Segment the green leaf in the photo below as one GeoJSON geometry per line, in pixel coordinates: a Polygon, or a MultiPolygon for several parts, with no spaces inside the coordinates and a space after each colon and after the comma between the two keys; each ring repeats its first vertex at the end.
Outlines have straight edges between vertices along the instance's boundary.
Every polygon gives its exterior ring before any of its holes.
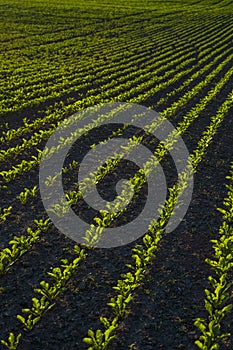
{"type": "Polygon", "coordinates": [[[93,339],[94,336],[95,338],[95,335],[92,329],[88,329],[88,335],[93,339]]]}
{"type": "Polygon", "coordinates": [[[104,328],[109,328],[110,324],[110,323],[106,317],[104,317],[100,316],[100,322],[106,327],[104,328]]]}
{"type": "Polygon", "coordinates": [[[82,339],[84,340],[83,341],[88,344],[91,345],[93,344],[93,342],[91,338],[86,337],[82,339]]]}
{"type": "Polygon", "coordinates": [[[224,312],[224,315],[229,312],[230,312],[232,308],[232,304],[230,304],[226,306],[221,310],[222,312],[223,314],[224,312]]]}
{"type": "Polygon", "coordinates": [[[194,323],[195,326],[203,333],[205,333],[206,329],[206,327],[205,320],[198,318],[194,323]]]}
{"type": "Polygon", "coordinates": [[[99,328],[96,332],[96,338],[99,344],[102,344],[103,336],[103,334],[101,330],[99,328]]]}
{"type": "Polygon", "coordinates": [[[196,340],[195,343],[201,350],[206,350],[208,349],[204,346],[206,345],[202,345],[204,344],[200,342],[202,341],[196,340]]]}
{"type": "Polygon", "coordinates": [[[19,321],[21,321],[25,326],[26,323],[25,319],[22,315],[18,315],[16,316],[19,321]]]}
{"type": "MultiPolygon", "coordinates": [[[[117,327],[113,325],[111,325],[105,332],[105,339],[108,340],[109,340],[110,337],[114,331],[117,327]]],[[[112,336],[115,337],[115,336],[116,335],[112,336]]]]}

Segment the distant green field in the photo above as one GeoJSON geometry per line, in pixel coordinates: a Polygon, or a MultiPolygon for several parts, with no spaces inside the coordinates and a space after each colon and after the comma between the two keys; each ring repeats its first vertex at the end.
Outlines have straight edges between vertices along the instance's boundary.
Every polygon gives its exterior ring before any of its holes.
{"type": "MultiPolygon", "coordinates": [[[[0,195],[1,199],[0,214],[0,348],[28,350],[86,349],[93,350],[170,350],[181,349],[224,350],[233,348],[232,300],[233,292],[233,42],[233,0],[140,1],[136,0],[90,1],[0,0],[0,143],[0,195]],[[163,122],[170,121],[176,130],[159,143],[149,136],[160,127],[159,121],[146,126],[143,135],[125,123],[114,129],[105,139],[128,139],[129,143],[122,149],[125,154],[141,143],[149,147],[154,157],[141,172],[125,163],[122,170],[118,170],[121,154],[105,163],[96,176],[91,172],[83,182],[87,192],[94,185],[107,195],[118,175],[128,178],[135,193],[128,214],[122,209],[113,213],[92,211],[89,215],[90,206],[85,204],[81,190],[76,183],[81,162],[78,154],[71,150],[62,169],[47,178],[46,186],[50,186],[62,174],[67,202],[74,211],[88,217],[89,230],[79,233],[86,237],[86,245],[75,242],[59,231],[44,208],[39,185],[39,169],[47,140],[53,135],[55,129],[75,113],[81,113],[91,106],[98,115],[99,104],[122,102],[144,106],[159,113],[163,122]],[[147,229],[139,239],[126,245],[109,248],[91,248],[93,242],[99,240],[106,229],[126,222],[140,206],[140,195],[146,188],[146,172],[157,171],[158,163],[165,167],[167,191],[164,202],[155,213],[156,220],[148,220],[147,229]],[[171,232],[166,228],[180,197],[188,187],[192,175],[194,179],[193,196],[186,215],[180,219],[181,223],[171,232]],[[189,151],[188,166],[175,175],[170,156],[181,136],[189,151]]],[[[100,126],[95,136],[84,128],[78,132],[88,140],[81,139],[78,150],[95,148],[103,139],[104,127],[100,126]]],[[[52,210],[59,220],[64,220],[65,206],[60,202],[53,205],[52,210]]],[[[52,155],[65,147],[67,139],[61,138],[58,146],[51,151],[52,155]]],[[[119,202],[131,198],[127,190],[122,195],[116,194],[119,202]]],[[[114,108],[109,115],[109,122],[114,112],[114,108]]]]}

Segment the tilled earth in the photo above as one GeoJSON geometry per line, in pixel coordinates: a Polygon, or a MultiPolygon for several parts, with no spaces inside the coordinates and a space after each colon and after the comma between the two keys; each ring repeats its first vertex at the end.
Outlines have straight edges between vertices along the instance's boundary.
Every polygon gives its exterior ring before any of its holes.
{"type": "MultiPolygon", "coordinates": [[[[121,321],[117,336],[110,346],[112,350],[125,350],[129,349],[152,350],[159,349],[168,350],[183,349],[192,350],[196,349],[194,342],[199,335],[193,323],[196,317],[206,317],[204,306],[204,289],[208,287],[207,277],[212,273],[204,259],[213,253],[211,239],[218,237],[218,229],[223,219],[217,208],[222,207],[223,199],[227,196],[226,177],[229,173],[230,163],[233,159],[233,122],[231,109],[207,150],[204,158],[198,168],[194,178],[194,190],[191,204],[186,215],[177,229],[172,232],[165,232],[155,257],[150,267],[146,272],[144,281],[135,293],[126,318],[121,321]]],[[[49,280],[46,272],[55,266],[59,266],[61,258],[74,258],[71,252],[74,242],[59,233],[53,225],[47,233],[42,233],[39,242],[17,262],[13,265],[7,274],[1,278],[0,301],[0,336],[5,339],[10,331],[23,332],[23,336],[19,346],[19,350],[58,350],[86,349],[82,340],[87,334],[89,328],[100,328],[99,315],[110,315],[110,308],[105,305],[115,293],[112,288],[123,273],[127,271],[126,263],[130,263],[131,250],[136,242],[117,248],[88,251],[86,260],[72,277],[63,292],[56,301],[55,306],[45,315],[31,332],[25,334],[15,315],[21,314],[21,308],[31,307],[31,298],[38,295],[32,290],[39,287],[39,280],[49,280]]],[[[40,198],[31,199],[25,208],[15,198],[24,188],[38,184],[38,168],[8,185],[7,189],[1,191],[2,207],[13,205],[13,214],[6,224],[2,224],[1,243],[5,244],[16,234],[23,233],[28,226],[33,224],[34,219],[42,216],[44,210],[40,198]]],[[[225,99],[232,87],[232,78],[216,100],[211,103],[200,116],[189,128],[183,138],[190,152],[194,150],[202,132],[225,99]]],[[[172,121],[175,127],[186,112],[198,102],[200,96],[196,96],[176,116],[172,121]]],[[[174,183],[173,173],[168,159],[164,160],[168,184],[174,183]]],[[[221,350],[233,349],[233,340],[232,336],[221,343],[221,350]]],[[[232,318],[230,314],[224,321],[223,330],[233,329],[232,318]]],[[[145,101],[145,105],[155,105],[163,93],[145,101]]],[[[33,149],[23,153],[22,159],[29,157],[37,152],[33,149]]],[[[9,119],[10,127],[18,127],[13,114],[9,119]]],[[[8,169],[17,162],[13,159],[4,165],[4,169],[8,169]]],[[[161,111],[167,107],[169,103],[160,106],[161,111]]],[[[200,93],[205,97],[208,87],[200,93]]],[[[225,67],[222,74],[229,69],[230,64],[225,67]]],[[[67,180],[67,184],[72,183],[73,177],[67,180]]],[[[31,115],[30,109],[28,115],[29,119],[31,115]]],[[[176,87],[171,85],[170,90],[176,87]]]]}

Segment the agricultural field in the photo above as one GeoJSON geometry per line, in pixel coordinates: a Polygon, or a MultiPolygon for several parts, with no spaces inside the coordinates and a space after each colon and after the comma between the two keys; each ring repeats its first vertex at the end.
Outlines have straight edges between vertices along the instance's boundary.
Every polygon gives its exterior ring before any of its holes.
{"type": "Polygon", "coordinates": [[[0,0],[1,21],[0,26],[0,143],[0,201],[0,349],[39,350],[82,350],[171,350],[182,349],[222,350],[233,349],[233,63],[233,0],[144,0],[102,0],[50,0],[0,0]],[[165,177],[166,193],[163,201],[159,202],[157,192],[152,193],[152,217],[143,214],[134,231],[127,226],[142,212],[149,195],[150,189],[147,178],[152,172],[160,173],[162,168],[165,177]],[[102,164],[95,173],[88,164],[81,166],[85,155],[107,147],[115,139],[125,144],[114,152],[114,157],[102,162],[103,151],[99,157],[102,164]],[[152,156],[141,168],[130,160],[131,153],[140,145],[149,150],[152,156]],[[95,187],[107,203],[109,211],[94,209],[86,199],[95,187]],[[69,208],[84,221],[86,226],[76,225],[74,237],[69,226],[63,231],[69,208]],[[60,197],[47,208],[46,199],[56,196],[58,179],[62,179],[66,202],[60,197]],[[120,225],[123,236],[110,238],[101,246],[102,238],[120,225]],[[187,158],[185,162],[179,151],[179,142],[186,144],[187,158]],[[87,172],[81,183],[77,182],[81,170],[87,172]],[[174,217],[180,222],[172,228],[168,227],[174,217]],[[140,236],[134,232],[142,224],[144,229],[140,236]],[[189,189],[191,193],[189,201],[182,197],[189,189]],[[187,201],[187,206],[181,214],[176,214],[176,209],[185,207],[187,201]],[[116,185],[123,179],[127,180],[120,189],[116,185]],[[66,158],[60,161],[67,147],[66,158]],[[151,122],[146,119],[151,112],[151,122]],[[76,237],[84,237],[82,242],[76,237]]]}

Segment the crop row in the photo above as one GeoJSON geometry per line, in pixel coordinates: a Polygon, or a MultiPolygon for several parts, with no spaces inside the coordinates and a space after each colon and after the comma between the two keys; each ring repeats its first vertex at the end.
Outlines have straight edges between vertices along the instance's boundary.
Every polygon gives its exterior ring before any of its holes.
{"type": "MultiPolygon", "coordinates": [[[[222,39],[225,32],[225,30],[223,30],[222,36],[219,32],[216,34],[215,32],[215,35],[210,37],[212,38],[210,39],[215,40],[216,36],[219,35],[220,35],[220,38],[218,38],[218,46],[219,44],[219,39],[222,37],[222,39]]],[[[11,130],[9,130],[8,134],[12,135],[11,134],[11,130]]],[[[163,57],[163,55],[159,55],[161,56],[161,61],[163,57]]],[[[210,47],[209,43],[208,45],[207,43],[207,47],[210,47]]],[[[214,45],[214,41],[212,44],[214,45]]],[[[171,49],[167,50],[169,51],[171,49]]],[[[168,52],[168,53],[170,54],[170,52],[168,52]]],[[[158,56],[157,60],[159,58],[158,56]]],[[[125,63],[124,61],[123,63],[125,63]]],[[[229,38],[229,35],[228,36],[229,38]]]]}
{"type": "MultiPolygon", "coordinates": [[[[84,342],[91,346],[88,350],[106,350],[109,344],[115,337],[115,333],[119,326],[118,322],[126,315],[127,308],[133,298],[132,293],[140,285],[140,281],[144,278],[146,268],[154,257],[162,236],[165,232],[166,226],[172,214],[176,204],[183,192],[189,184],[190,178],[195,171],[202,160],[206,150],[213,138],[226,115],[232,106],[233,90],[228,96],[227,100],[220,106],[216,115],[211,118],[211,123],[204,132],[195,150],[190,156],[189,163],[184,171],[178,175],[178,182],[171,188],[169,188],[169,197],[160,211],[160,218],[156,221],[152,220],[148,228],[148,233],[143,238],[143,245],[136,245],[132,250],[132,258],[135,263],[125,265],[132,270],[122,275],[122,278],[113,289],[117,291],[117,297],[111,298],[108,304],[112,309],[113,316],[108,318],[101,316],[100,321],[106,330],[99,329],[95,331],[89,328],[87,337],[83,338],[84,342]]],[[[206,350],[211,348],[201,348],[206,350]]]]}
{"type": "MultiPolygon", "coordinates": [[[[203,111],[207,105],[221,90],[232,75],[232,70],[229,70],[209,93],[185,116],[183,121],[178,128],[183,133],[193,121],[197,118],[201,111],[203,111]]],[[[197,86],[193,88],[193,94],[192,90],[188,92],[170,107],[165,110],[162,114],[165,118],[169,118],[175,113],[177,112],[178,108],[182,106],[186,103],[187,99],[192,98],[196,94],[207,84],[215,77],[217,72],[221,71],[221,66],[218,66],[216,70],[212,72],[209,76],[209,78],[202,82],[197,86]]],[[[20,242],[30,241],[30,237],[21,234],[17,245],[12,243],[12,249],[6,248],[1,252],[2,271],[5,271],[18,257],[22,253],[18,253],[21,251],[21,246],[20,242]]],[[[70,191],[67,195],[69,205],[75,204],[80,198],[81,192],[70,191]]],[[[59,214],[59,212],[61,213],[65,210],[64,205],[57,203],[54,207],[55,212],[59,214]]],[[[153,125],[144,128],[149,131],[153,131],[157,128],[157,124],[153,125]]],[[[88,186],[95,183],[95,176],[93,175],[88,182],[88,186]]],[[[107,165],[107,171],[112,170],[116,163],[108,164],[107,165]]],[[[78,130],[78,134],[72,135],[72,138],[82,134],[85,131],[81,129],[78,130]]],[[[58,146],[57,151],[66,144],[70,140],[65,140],[67,141],[62,143],[58,146]]],[[[96,121],[97,125],[103,118],[96,121]]],[[[227,60],[231,60],[231,56],[229,56],[227,60]]],[[[29,167],[31,163],[27,163],[27,167],[29,167]]],[[[106,173],[102,171],[102,177],[106,173]]],[[[23,247],[23,251],[25,252],[25,248],[23,247]]],[[[86,189],[88,188],[83,184],[86,189]]],[[[90,127],[94,127],[91,124],[90,127]]],[[[78,164],[74,164],[75,167],[78,164]]],[[[129,145],[129,150],[131,149],[129,145]]],[[[159,154],[156,155],[159,157],[159,154]]]]}
{"type": "MultiPolygon", "coordinates": [[[[42,151],[39,150],[38,153],[39,153],[38,157],[33,156],[33,160],[28,162],[24,160],[19,164],[13,167],[13,170],[3,171],[0,173],[7,183],[13,179],[19,174],[29,170],[35,165],[39,164],[39,160],[42,151]]],[[[147,94],[151,93],[155,94],[157,92],[162,88],[167,86],[174,80],[174,76],[172,79],[160,84],[155,88],[150,89],[147,94]]],[[[123,97],[127,98],[131,102],[141,102],[145,97],[146,93],[142,95],[141,99],[137,98],[129,99],[129,92],[118,95],[118,101],[123,97]]],[[[221,70],[226,62],[229,62],[231,56],[229,56],[227,60],[218,66],[216,70],[209,75],[213,78],[215,75],[217,70],[221,70]]],[[[142,89],[142,84],[132,89],[130,94],[135,94],[137,90],[140,94],[140,89],[142,89]]],[[[50,133],[46,131],[40,133],[42,134],[37,134],[35,138],[36,138],[36,144],[38,143],[38,139],[43,139],[43,134],[50,133]]],[[[188,92],[190,99],[193,95],[192,90],[188,92]]],[[[207,79],[201,83],[203,87],[207,83],[207,79]]],[[[29,147],[31,146],[30,139],[29,141],[25,140],[25,144],[29,143],[29,147]]],[[[181,76],[185,74],[185,70],[178,74],[182,75],[181,76]]],[[[20,145],[15,147],[20,150],[20,145]]],[[[85,103],[87,99],[84,99],[83,103],[85,103]]],[[[78,101],[80,105],[83,101],[78,101]]],[[[153,80],[151,84],[153,86],[153,80]]],[[[196,86],[196,92],[198,89],[196,86]]],[[[13,149],[12,152],[16,151],[13,149]]],[[[94,102],[92,98],[92,103],[94,102]]],[[[52,130],[49,132],[52,133],[52,130]]],[[[146,85],[148,86],[148,82],[146,85]]],[[[199,88],[200,90],[200,83],[199,88]]],[[[169,76],[169,71],[168,74],[169,76]]]]}
{"type": "MultiPolygon", "coordinates": [[[[9,105],[8,109],[12,112],[12,103],[14,104],[14,108],[19,112],[19,107],[22,109],[48,100],[52,98],[57,98],[63,94],[64,94],[64,88],[66,88],[66,94],[69,90],[73,91],[69,85],[74,86],[81,81],[89,80],[92,75],[91,70],[88,76],[87,71],[87,67],[90,67],[90,63],[85,63],[83,71],[85,75],[84,77],[80,77],[80,74],[82,74],[82,70],[78,73],[79,78],[76,78],[76,74],[71,72],[71,76],[66,74],[62,78],[61,86],[59,86],[59,83],[55,81],[53,86],[46,87],[41,90],[37,84],[37,91],[32,93],[37,95],[39,99],[33,102],[35,96],[30,96],[30,90],[28,93],[23,87],[19,90],[19,94],[14,97],[10,96],[9,105]],[[20,98],[20,106],[14,103],[20,98]],[[47,88],[49,89],[50,95],[46,95],[47,88]],[[52,95],[51,92],[54,88],[55,90],[52,95]],[[67,85],[67,81],[69,81],[68,87],[67,85]],[[60,93],[56,92],[57,89],[60,93]],[[20,96],[22,96],[23,101],[20,96]],[[73,78],[72,77],[73,74],[73,78]],[[73,79],[73,83],[72,82],[73,79]]],[[[213,31],[214,27],[217,27],[215,32],[215,36],[219,29],[220,26],[218,22],[217,26],[216,24],[209,29],[206,34],[210,33],[213,37],[213,31]]],[[[159,35],[156,39],[156,45],[160,45],[159,35]]],[[[192,32],[192,39],[196,45],[195,39],[197,39],[192,32]]],[[[180,39],[181,41],[183,36],[185,40],[185,36],[188,37],[188,34],[182,35],[180,34],[180,39]]],[[[120,66],[124,67],[125,63],[126,63],[124,58],[120,66]]],[[[182,43],[184,47],[188,45],[187,40],[182,43]]],[[[5,99],[2,108],[4,107],[4,104],[8,104],[7,99],[5,99]]],[[[54,72],[50,72],[51,77],[53,78],[54,72]]],[[[199,33],[197,36],[201,37],[204,35],[199,33]]],[[[131,62],[134,61],[134,57],[131,57],[131,62]]],[[[110,69],[109,64],[105,69],[110,69]]],[[[103,69],[103,76],[105,73],[104,66],[103,69]]],[[[135,57],[135,48],[133,48],[134,52],[135,57]]],[[[165,41],[164,37],[161,41],[165,41]]],[[[169,43],[165,44],[169,46],[169,43]]],[[[151,43],[149,42],[149,43],[151,47],[151,43]]],[[[81,87],[83,84],[81,82],[81,87]]],[[[77,90],[79,88],[77,85],[77,90]]],[[[223,28],[220,29],[223,30],[223,28]]],[[[210,46],[209,42],[208,43],[210,46]]],[[[138,47],[137,50],[138,52],[138,47]]]]}
{"type": "Polygon", "coordinates": [[[201,350],[216,350],[220,349],[220,340],[231,335],[228,333],[222,333],[221,328],[222,321],[232,308],[232,304],[230,303],[233,283],[232,279],[233,259],[233,164],[232,162],[230,174],[226,178],[231,182],[226,186],[228,190],[228,196],[223,200],[224,208],[217,209],[223,214],[223,221],[219,229],[219,239],[210,240],[213,244],[214,254],[213,258],[206,259],[206,263],[210,266],[214,274],[208,277],[210,287],[205,290],[206,297],[205,302],[205,308],[209,316],[205,318],[196,318],[195,325],[201,333],[200,338],[194,342],[201,350]]]}
{"type": "MultiPolygon", "coordinates": [[[[21,127],[15,130],[15,129],[8,130],[7,132],[4,132],[2,137],[1,138],[1,142],[6,142],[18,136],[23,135],[39,127],[44,125],[49,122],[51,123],[52,122],[58,118],[58,122],[62,116],[62,115],[57,116],[54,112],[52,115],[49,115],[43,118],[39,118],[34,121],[33,123],[29,123],[26,119],[25,117],[24,122],[24,126],[21,127]]],[[[204,65],[206,61],[210,60],[212,56],[213,58],[219,51],[220,53],[222,49],[226,49],[228,44],[223,45],[225,40],[227,42],[229,36],[227,36],[220,45],[217,45],[217,48],[214,51],[214,43],[215,41],[213,37],[212,40],[212,48],[210,53],[209,55],[207,50],[206,50],[202,53],[201,52],[200,59],[202,54],[205,58],[199,60],[198,65],[196,69],[202,65],[204,65]]],[[[194,77],[193,75],[193,77],[189,79],[185,82],[187,88],[189,82],[191,82],[194,77]]],[[[209,64],[206,68],[202,69],[202,74],[204,74],[206,69],[207,71],[210,66],[209,64]]],[[[174,95],[177,90],[176,88],[172,93],[166,95],[169,96],[172,94],[174,95]]],[[[225,30],[222,34],[221,32],[220,38],[225,35],[225,30]]],[[[215,63],[217,57],[216,56],[213,62],[214,63],[215,63]]],[[[195,76],[195,78],[198,78],[198,72],[195,76]]],[[[226,50],[225,55],[228,51],[230,50],[226,50]]],[[[218,36],[217,38],[217,42],[219,40],[218,36]]],[[[180,86],[179,91],[182,90],[180,86]]]]}
{"type": "MultiPolygon", "coordinates": [[[[108,304],[113,309],[113,317],[100,317],[101,322],[105,328],[104,332],[99,329],[95,333],[90,329],[87,337],[83,340],[91,346],[89,349],[106,349],[110,342],[114,339],[119,320],[125,315],[127,307],[132,299],[132,293],[139,285],[144,276],[145,269],[154,257],[159,242],[176,203],[179,197],[188,185],[190,177],[197,168],[203,157],[207,148],[217,131],[225,116],[232,106],[232,102],[233,92],[230,93],[226,101],[220,107],[216,115],[211,118],[211,123],[204,132],[198,143],[196,150],[190,155],[189,162],[186,169],[178,175],[178,181],[173,187],[169,189],[169,196],[160,212],[160,218],[155,223],[153,219],[148,228],[148,233],[143,238],[143,245],[136,245],[132,252],[132,257],[135,263],[127,265],[133,271],[122,275],[123,279],[118,281],[117,286],[113,288],[118,292],[117,298],[112,298],[108,304]]],[[[23,313],[27,315],[27,319],[21,315],[16,316],[24,325],[24,330],[31,330],[39,320],[45,312],[53,307],[55,298],[60,294],[64,287],[63,282],[68,280],[76,267],[74,262],[78,261],[78,263],[85,258],[85,252],[76,246],[75,247],[78,251],[78,255],[71,264],[66,260],[62,260],[61,268],[54,268],[50,274],[55,282],[51,285],[47,282],[43,281],[39,284],[42,287],[34,290],[42,295],[41,299],[33,298],[33,305],[31,309],[22,309],[23,313]]],[[[9,339],[19,339],[20,334],[15,338],[11,332],[9,339]]]]}

